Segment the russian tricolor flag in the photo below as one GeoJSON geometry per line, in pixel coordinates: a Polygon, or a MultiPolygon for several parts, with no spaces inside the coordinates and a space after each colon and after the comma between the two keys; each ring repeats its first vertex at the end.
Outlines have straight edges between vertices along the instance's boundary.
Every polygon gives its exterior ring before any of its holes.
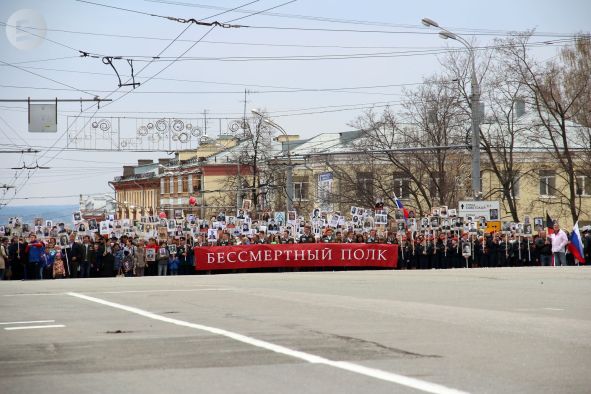
{"type": "Polygon", "coordinates": [[[574,226],[571,235],[571,239],[568,245],[568,249],[573,255],[573,257],[581,263],[585,263],[582,239],[580,234],[578,224],[578,220],[574,226]]]}
{"type": "Polygon", "coordinates": [[[397,208],[398,209],[402,210],[404,217],[405,220],[407,220],[409,216],[409,212],[408,211],[403,205],[403,204],[399,198],[394,193],[394,198],[397,208]]]}

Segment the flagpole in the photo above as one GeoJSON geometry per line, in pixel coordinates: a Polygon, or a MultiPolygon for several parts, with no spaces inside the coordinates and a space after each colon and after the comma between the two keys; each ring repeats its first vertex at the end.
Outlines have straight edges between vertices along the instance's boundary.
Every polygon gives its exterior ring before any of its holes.
{"type": "Polygon", "coordinates": [[[530,264],[532,264],[531,259],[531,253],[530,242],[530,238],[528,235],[527,240],[528,256],[529,265],[530,264]]]}

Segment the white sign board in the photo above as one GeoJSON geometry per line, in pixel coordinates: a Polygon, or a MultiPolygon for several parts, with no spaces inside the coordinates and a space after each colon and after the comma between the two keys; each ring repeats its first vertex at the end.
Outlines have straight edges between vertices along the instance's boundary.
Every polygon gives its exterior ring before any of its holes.
{"type": "Polygon", "coordinates": [[[470,216],[475,217],[485,217],[487,221],[496,221],[500,220],[500,201],[460,201],[459,203],[458,216],[462,217],[466,217],[470,216]]]}
{"type": "Polygon", "coordinates": [[[56,104],[29,104],[29,123],[28,132],[57,132],[57,108],[56,104]]]}

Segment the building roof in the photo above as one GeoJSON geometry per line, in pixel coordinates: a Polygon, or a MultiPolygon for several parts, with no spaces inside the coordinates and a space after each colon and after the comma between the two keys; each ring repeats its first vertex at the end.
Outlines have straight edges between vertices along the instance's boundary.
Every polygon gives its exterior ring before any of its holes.
{"type": "MultiPolygon", "coordinates": [[[[512,125],[515,130],[514,137],[513,150],[517,152],[528,152],[535,151],[554,150],[548,137],[548,133],[538,113],[533,111],[528,111],[514,121],[512,125]]],[[[588,142],[589,129],[571,120],[567,120],[565,123],[568,147],[572,149],[589,149],[584,145],[588,142]]],[[[481,124],[481,129],[483,133],[492,137],[500,127],[507,126],[501,123],[495,122],[481,124]]],[[[546,122],[559,130],[559,124],[549,114],[545,114],[545,122],[546,122]]],[[[558,144],[561,144],[561,140],[557,139],[558,144]]]]}

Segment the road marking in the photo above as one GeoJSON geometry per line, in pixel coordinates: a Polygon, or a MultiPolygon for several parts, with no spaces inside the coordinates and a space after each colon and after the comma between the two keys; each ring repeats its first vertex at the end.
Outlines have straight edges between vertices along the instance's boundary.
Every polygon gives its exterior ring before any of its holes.
{"type": "Polygon", "coordinates": [[[65,325],[57,324],[59,325],[52,325],[34,326],[30,326],[10,327],[5,327],[4,330],[19,330],[34,329],[53,328],[58,328],[65,327],[65,325]]]}
{"type": "Polygon", "coordinates": [[[6,325],[21,324],[40,323],[52,323],[56,321],[54,320],[38,320],[36,321],[24,321],[6,322],[0,322],[0,325],[6,325]]]}
{"type": "Polygon", "coordinates": [[[565,309],[559,308],[554,308],[546,307],[548,308],[542,308],[545,310],[558,311],[562,311],[565,309]]]}
{"type": "Polygon", "coordinates": [[[158,315],[138,308],[116,303],[74,292],[69,292],[68,295],[107,306],[125,311],[152,319],[176,325],[195,329],[226,337],[250,345],[299,359],[314,364],[321,364],[333,367],[401,385],[430,393],[443,394],[463,394],[467,392],[458,390],[441,385],[402,375],[377,369],[367,367],[357,364],[341,361],[334,361],[316,355],[295,350],[279,345],[222,329],[188,322],[158,315]]]}

